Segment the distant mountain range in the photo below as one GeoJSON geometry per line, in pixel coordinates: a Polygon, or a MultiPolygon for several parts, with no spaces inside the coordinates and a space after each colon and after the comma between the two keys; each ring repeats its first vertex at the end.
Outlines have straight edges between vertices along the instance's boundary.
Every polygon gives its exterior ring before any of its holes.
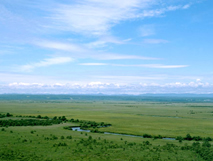
{"type": "Polygon", "coordinates": [[[83,95],[59,94],[1,94],[0,96],[0,100],[31,100],[52,101],[134,101],[153,102],[207,102],[212,103],[213,101],[213,94],[151,94],[131,95],[105,95],[101,93],[97,93],[99,94],[83,95]]]}

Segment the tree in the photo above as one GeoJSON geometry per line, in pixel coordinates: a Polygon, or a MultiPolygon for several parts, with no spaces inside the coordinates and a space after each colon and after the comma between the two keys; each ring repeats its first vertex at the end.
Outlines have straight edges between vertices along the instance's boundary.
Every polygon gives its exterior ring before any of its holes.
{"type": "Polygon", "coordinates": [[[12,114],[8,113],[7,112],[6,117],[14,116],[12,114]]]}
{"type": "Polygon", "coordinates": [[[191,140],[193,140],[193,139],[190,134],[187,134],[185,138],[183,139],[188,140],[190,141],[191,140]]]}
{"type": "Polygon", "coordinates": [[[66,121],[67,120],[65,116],[62,116],[61,120],[64,121],[66,121]]]}
{"type": "Polygon", "coordinates": [[[38,115],[37,118],[41,118],[41,115],[38,115]]]}

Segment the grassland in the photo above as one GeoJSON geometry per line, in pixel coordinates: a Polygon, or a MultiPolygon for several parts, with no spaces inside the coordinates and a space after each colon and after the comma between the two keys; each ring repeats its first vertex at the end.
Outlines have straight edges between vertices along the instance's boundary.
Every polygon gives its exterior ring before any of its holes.
{"type": "MultiPolygon", "coordinates": [[[[148,134],[153,135],[161,135],[164,137],[175,137],[180,136],[185,137],[187,133],[193,136],[209,137],[213,138],[213,103],[190,103],[154,102],[134,101],[92,100],[85,100],[81,101],[71,100],[12,100],[8,101],[2,100],[0,103],[0,113],[5,114],[8,112],[14,115],[31,116],[39,116],[37,115],[47,116],[51,118],[55,116],[64,116],[68,119],[74,118],[75,119],[109,123],[113,126],[105,128],[100,128],[100,131],[138,135],[148,134]]],[[[63,129],[64,126],[78,125],[73,123],[58,124],[60,125],[44,126],[8,127],[0,131],[0,154],[6,154],[9,156],[1,159],[4,160],[37,160],[65,160],[158,160],[207,160],[196,153],[194,149],[187,146],[192,146],[193,141],[184,141],[180,143],[177,141],[156,139],[158,140],[141,138],[101,134],[91,133],[84,133],[63,129]],[[49,139],[54,135],[59,139],[49,139]],[[72,139],[67,139],[67,136],[72,136],[72,139]]]]}

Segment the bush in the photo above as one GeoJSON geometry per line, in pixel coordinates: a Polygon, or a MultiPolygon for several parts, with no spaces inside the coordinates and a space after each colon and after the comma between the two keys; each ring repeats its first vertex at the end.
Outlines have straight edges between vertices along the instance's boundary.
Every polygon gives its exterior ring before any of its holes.
{"type": "Polygon", "coordinates": [[[7,112],[6,117],[9,117],[14,116],[12,114],[8,113],[7,112]]]}
{"type": "Polygon", "coordinates": [[[151,145],[149,141],[143,141],[143,144],[146,145],[151,145]]]}
{"type": "Polygon", "coordinates": [[[59,144],[54,144],[53,147],[54,147],[67,146],[67,144],[65,143],[57,143],[59,144]]]}
{"type": "Polygon", "coordinates": [[[66,117],[64,116],[62,116],[61,120],[63,121],[67,121],[66,117]]]}
{"type": "Polygon", "coordinates": [[[9,117],[14,116],[12,114],[8,113],[6,115],[4,114],[0,114],[0,118],[9,117]]]}
{"type": "Polygon", "coordinates": [[[193,140],[197,141],[201,141],[203,139],[199,136],[195,136],[194,135],[193,140]]]}
{"type": "Polygon", "coordinates": [[[183,139],[185,140],[189,140],[189,141],[193,140],[193,139],[190,134],[187,134],[185,138],[183,139]]]}
{"type": "Polygon", "coordinates": [[[176,139],[177,140],[181,143],[183,141],[183,137],[179,136],[177,136],[176,139]]]}
{"type": "Polygon", "coordinates": [[[156,136],[154,136],[154,139],[160,139],[164,138],[160,135],[156,136]]]}
{"type": "Polygon", "coordinates": [[[208,137],[203,139],[205,141],[212,141],[212,138],[208,137]]]}
{"type": "Polygon", "coordinates": [[[37,118],[41,118],[41,115],[38,115],[37,118]]]}
{"type": "Polygon", "coordinates": [[[143,137],[146,138],[152,138],[152,136],[148,134],[144,134],[143,137]]]}
{"type": "Polygon", "coordinates": [[[72,136],[68,136],[65,138],[69,139],[72,139],[72,136]]]}
{"type": "Polygon", "coordinates": [[[43,117],[43,119],[50,119],[48,118],[50,117],[47,116],[43,117]]]}
{"type": "Polygon", "coordinates": [[[71,130],[71,127],[67,126],[63,127],[64,129],[71,130]]]}

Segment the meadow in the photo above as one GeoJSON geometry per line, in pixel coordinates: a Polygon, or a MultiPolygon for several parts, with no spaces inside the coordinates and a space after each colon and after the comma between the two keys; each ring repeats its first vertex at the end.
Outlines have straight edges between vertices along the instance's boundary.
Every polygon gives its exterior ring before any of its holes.
{"type": "Polygon", "coordinates": [[[13,117],[0,118],[0,120],[15,119],[21,119],[18,116],[22,115],[23,118],[30,116],[36,117],[39,115],[45,117],[52,118],[55,116],[65,116],[67,120],[76,119],[88,121],[103,122],[111,124],[111,127],[98,128],[99,131],[143,136],[145,134],[152,136],[152,138],[144,138],[105,134],[99,133],[91,133],[81,132],[64,129],[64,127],[73,126],[78,126],[81,124],[67,121],[62,123],[46,126],[14,126],[0,127],[0,160],[95,160],[210,160],[213,158],[212,153],[211,140],[204,140],[207,138],[213,138],[213,102],[200,101],[203,99],[197,98],[198,101],[188,101],[189,98],[180,101],[180,98],[176,99],[166,98],[157,100],[152,98],[142,100],[138,98],[128,100],[123,97],[114,99],[110,97],[82,96],[69,96],[69,99],[62,99],[59,97],[42,95],[38,99],[28,98],[32,96],[24,96],[14,99],[1,99],[0,104],[0,114],[12,113],[13,117]],[[197,141],[156,139],[154,136],[160,136],[168,138],[186,137],[187,133],[194,137],[199,137],[203,139],[197,141]]]}

